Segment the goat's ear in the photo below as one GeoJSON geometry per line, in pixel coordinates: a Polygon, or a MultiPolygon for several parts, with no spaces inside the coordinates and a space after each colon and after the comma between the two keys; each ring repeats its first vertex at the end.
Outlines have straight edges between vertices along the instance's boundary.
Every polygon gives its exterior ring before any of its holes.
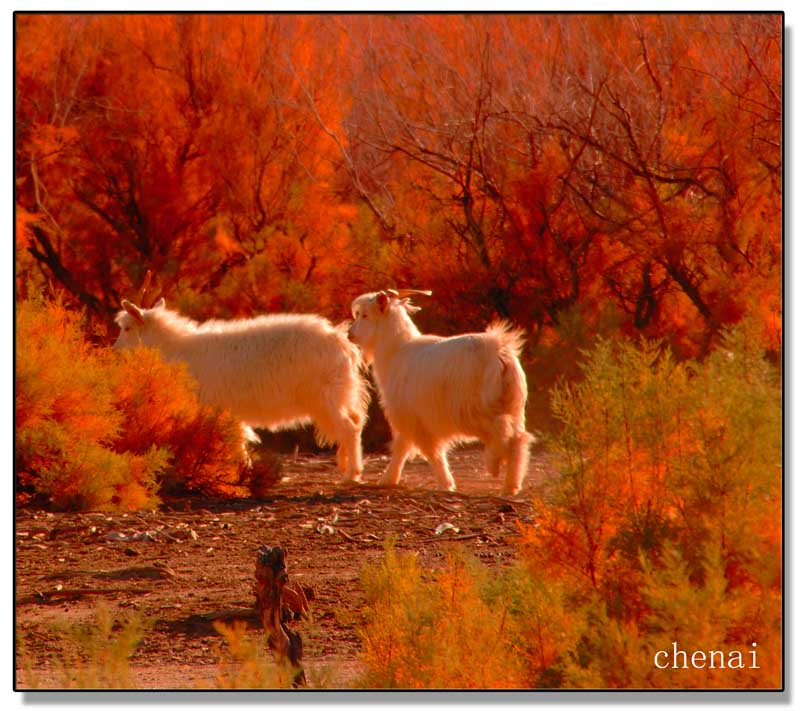
{"type": "Polygon", "coordinates": [[[125,311],[129,313],[140,325],[144,325],[144,320],[141,309],[133,303],[123,299],[121,305],[125,311]]]}
{"type": "Polygon", "coordinates": [[[162,297],[150,308],[158,309],[162,309],[166,307],[166,303],[164,297],[162,297]]]}
{"type": "Polygon", "coordinates": [[[389,301],[389,297],[386,292],[382,291],[377,294],[376,301],[378,308],[381,313],[385,312],[389,301]]]}

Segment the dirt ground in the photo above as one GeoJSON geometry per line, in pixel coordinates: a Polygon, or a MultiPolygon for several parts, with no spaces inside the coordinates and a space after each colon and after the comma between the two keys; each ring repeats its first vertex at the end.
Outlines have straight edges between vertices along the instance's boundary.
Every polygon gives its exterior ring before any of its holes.
{"type": "Polygon", "coordinates": [[[394,534],[400,551],[417,551],[422,567],[441,565],[447,547],[457,540],[488,566],[505,566],[513,560],[517,521],[532,522],[534,514],[529,492],[549,473],[546,453],[533,454],[525,489],[513,498],[499,496],[500,482],[485,475],[481,450],[465,449],[452,453],[451,464],[459,493],[436,492],[428,464],[421,458],[407,464],[402,487],[393,490],[374,485],[387,462],[385,455],[366,458],[364,485],[337,486],[334,459],[320,456],[288,457],[284,464],[284,479],[264,499],[228,500],[189,499],[171,502],[158,511],[123,514],[57,513],[17,507],[15,610],[17,662],[16,688],[58,688],[62,683],[58,627],[93,620],[99,603],[107,606],[116,619],[137,612],[151,624],[131,661],[135,689],[194,689],[212,686],[218,669],[220,639],[212,620],[244,620],[252,636],[264,636],[253,609],[256,555],[260,545],[281,545],[286,549],[289,579],[313,591],[310,620],[300,620],[291,626],[303,636],[305,665],[312,681],[323,678],[326,688],[347,688],[359,674],[359,621],[364,599],[358,576],[365,564],[382,558],[384,539],[394,534]]]}

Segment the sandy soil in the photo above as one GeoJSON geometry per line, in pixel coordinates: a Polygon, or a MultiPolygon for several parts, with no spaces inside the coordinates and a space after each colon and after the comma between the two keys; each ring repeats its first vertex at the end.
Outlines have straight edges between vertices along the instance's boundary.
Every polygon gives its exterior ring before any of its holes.
{"type": "Polygon", "coordinates": [[[463,545],[488,566],[508,565],[513,559],[517,523],[534,521],[529,491],[549,473],[546,454],[534,454],[524,491],[512,498],[499,497],[500,482],[485,475],[481,450],[465,449],[452,453],[451,462],[459,493],[435,492],[429,467],[423,459],[408,463],[401,489],[380,488],[374,484],[386,463],[386,456],[367,457],[363,486],[337,486],[333,457],[288,457],[284,464],[285,477],[264,499],[228,500],[189,499],[170,502],[157,511],[124,514],[58,513],[19,507],[16,512],[16,546],[15,615],[17,652],[24,643],[25,656],[17,654],[16,689],[62,687],[59,626],[92,620],[100,602],[121,618],[135,611],[149,622],[149,629],[131,660],[135,689],[195,689],[212,686],[218,669],[220,637],[213,627],[213,619],[243,620],[254,637],[265,637],[253,610],[256,553],[260,545],[285,546],[290,580],[312,590],[311,619],[292,623],[304,639],[304,659],[311,681],[323,679],[327,688],[347,688],[359,674],[359,621],[364,599],[358,575],[366,563],[381,559],[385,538],[394,535],[400,550],[416,551],[423,567],[437,567],[454,540],[463,545]],[[452,524],[437,535],[440,524],[452,524]]]}

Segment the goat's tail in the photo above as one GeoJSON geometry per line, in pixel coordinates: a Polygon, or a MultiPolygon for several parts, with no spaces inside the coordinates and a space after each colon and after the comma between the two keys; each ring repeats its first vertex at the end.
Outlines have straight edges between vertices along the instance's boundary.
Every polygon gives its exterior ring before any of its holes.
{"type": "Polygon", "coordinates": [[[261,442],[261,438],[250,426],[242,424],[242,431],[243,439],[247,442],[256,444],[261,442]]]}
{"type": "Polygon", "coordinates": [[[495,320],[487,327],[485,332],[497,340],[501,352],[504,352],[515,359],[520,357],[525,340],[523,329],[515,328],[508,321],[500,320],[495,320]]]}
{"type": "Polygon", "coordinates": [[[521,366],[519,359],[524,341],[524,336],[522,330],[513,328],[508,322],[500,321],[495,321],[486,329],[486,333],[494,340],[497,356],[500,362],[499,378],[500,396],[499,405],[503,412],[512,416],[515,431],[525,431],[525,406],[527,398],[527,383],[525,373],[521,366]]]}

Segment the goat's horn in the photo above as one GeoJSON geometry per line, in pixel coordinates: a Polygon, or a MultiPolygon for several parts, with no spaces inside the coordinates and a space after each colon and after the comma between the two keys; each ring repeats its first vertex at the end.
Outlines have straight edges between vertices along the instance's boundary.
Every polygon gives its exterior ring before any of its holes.
{"type": "Polygon", "coordinates": [[[144,300],[147,291],[150,285],[152,278],[152,274],[151,270],[147,270],[146,274],[139,292],[138,304],[142,307],[145,307],[144,300]]]}
{"type": "Polygon", "coordinates": [[[145,276],[141,289],[140,288],[138,303],[143,309],[150,308],[157,300],[161,294],[161,291],[157,286],[153,292],[148,293],[152,282],[152,271],[148,270],[145,276]]]}
{"type": "Polygon", "coordinates": [[[159,298],[162,293],[160,288],[156,288],[155,291],[151,292],[147,299],[147,304],[143,303],[142,306],[147,308],[151,308],[159,298]]]}
{"type": "Polygon", "coordinates": [[[403,298],[409,296],[415,295],[419,295],[432,296],[432,290],[404,289],[400,289],[396,291],[392,290],[399,298],[403,298]]]}

